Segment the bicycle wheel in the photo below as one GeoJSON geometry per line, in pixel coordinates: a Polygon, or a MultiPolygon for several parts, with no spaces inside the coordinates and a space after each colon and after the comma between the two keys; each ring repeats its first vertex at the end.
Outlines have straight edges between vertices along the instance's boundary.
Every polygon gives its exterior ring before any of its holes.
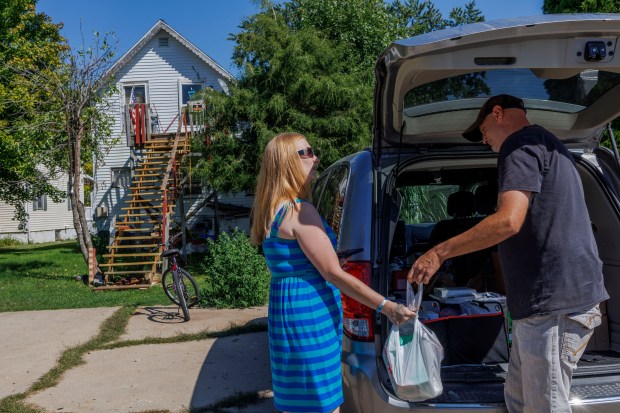
{"type": "MultiPolygon", "coordinates": [[[[187,293],[185,297],[188,308],[190,308],[197,304],[199,299],[199,289],[197,283],[194,279],[188,272],[181,268],[178,269],[181,276],[181,280],[187,293]]],[[[167,269],[162,276],[162,285],[165,293],[172,302],[177,305],[180,304],[174,287],[172,273],[171,269],[167,269]]]]}
{"type": "Polygon", "coordinates": [[[185,321],[189,321],[190,317],[189,308],[187,304],[186,298],[188,294],[185,284],[182,281],[182,275],[180,273],[173,275],[175,290],[178,292],[177,297],[179,302],[179,306],[182,310],[185,321]]]}

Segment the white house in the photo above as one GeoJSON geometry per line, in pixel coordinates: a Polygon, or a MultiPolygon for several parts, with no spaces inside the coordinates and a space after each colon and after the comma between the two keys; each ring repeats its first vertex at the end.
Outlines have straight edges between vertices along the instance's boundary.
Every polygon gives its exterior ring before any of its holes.
{"type": "MultiPolygon", "coordinates": [[[[62,174],[51,181],[52,185],[62,191],[67,191],[67,197],[61,202],[57,203],[47,196],[42,196],[23,205],[28,215],[25,225],[14,219],[15,207],[0,201],[0,238],[10,238],[27,243],[51,242],[76,238],[73,222],[70,200],[69,196],[67,174],[62,174]]],[[[80,199],[83,199],[83,188],[80,188],[80,199]]]]}
{"type": "MultiPolygon", "coordinates": [[[[126,205],[127,188],[134,173],[136,162],[143,154],[142,150],[127,133],[128,123],[125,113],[131,103],[148,103],[150,107],[151,127],[153,133],[167,133],[176,132],[180,119],[180,110],[192,97],[195,92],[204,88],[212,88],[226,93],[227,82],[234,81],[233,75],[163,21],[159,20],[135,45],[130,48],[108,72],[105,76],[113,76],[117,92],[113,98],[112,107],[114,122],[112,133],[115,143],[109,147],[103,162],[96,162],[94,175],[95,183],[93,208],[95,225],[98,230],[108,230],[113,227],[114,217],[122,213],[121,208],[126,205]]],[[[246,231],[249,226],[248,210],[252,202],[252,197],[242,194],[232,197],[218,197],[219,223],[221,230],[237,227],[246,231]]],[[[213,202],[207,204],[188,223],[189,230],[205,233],[214,226],[213,202]]],[[[186,213],[210,195],[201,185],[195,184],[185,191],[184,209],[186,213]]]]}

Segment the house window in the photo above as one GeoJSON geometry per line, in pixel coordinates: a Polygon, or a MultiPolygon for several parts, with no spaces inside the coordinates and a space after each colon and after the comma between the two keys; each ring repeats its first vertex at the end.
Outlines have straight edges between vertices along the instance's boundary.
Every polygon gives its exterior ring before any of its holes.
{"type": "Polygon", "coordinates": [[[186,105],[188,101],[193,100],[194,100],[194,97],[195,93],[202,89],[203,85],[201,84],[191,83],[193,84],[182,84],[181,87],[181,94],[182,100],[181,104],[186,105]]]}
{"type": "Polygon", "coordinates": [[[169,38],[167,37],[161,37],[157,40],[159,40],[159,46],[162,47],[168,47],[169,43],[168,42],[169,38]]]}
{"type": "Polygon", "coordinates": [[[33,203],[33,211],[39,211],[37,210],[47,211],[47,197],[46,195],[42,195],[34,200],[33,203]]]}
{"type": "Polygon", "coordinates": [[[146,85],[142,84],[136,85],[128,85],[124,86],[124,99],[125,105],[136,103],[147,103],[146,96],[146,85]]]}
{"type": "MultiPolygon", "coordinates": [[[[190,84],[181,84],[180,96],[181,98],[181,108],[185,106],[190,100],[195,100],[195,93],[202,89],[203,85],[196,83],[192,83],[190,84]]],[[[185,121],[189,123],[189,113],[185,114],[186,118],[185,121]]]]}
{"type": "Polygon", "coordinates": [[[91,207],[92,205],[93,186],[93,182],[89,180],[85,180],[83,181],[84,189],[84,197],[83,202],[85,207],[91,207]]]}
{"type": "MultiPolygon", "coordinates": [[[[131,126],[131,119],[127,116],[128,112],[129,106],[130,105],[138,103],[147,103],[146,94],[146,84],[135,84],[131,85],[123,85],[123,91],[124,113],[122,125],[122,130],[125,134],[129,130],[133,131],[133,126],[131,126]],[[130,126],[129,129],[126,127],[130,126]]],[[[129,133],[127,138],[129,139],[129,133]]]]}
{"type": "Polygon", "coordinates": [[[131,168],[112,168],[111,173],[112,174],[111,185],[112,188],[129,188],[131,181],[131,168]]]}

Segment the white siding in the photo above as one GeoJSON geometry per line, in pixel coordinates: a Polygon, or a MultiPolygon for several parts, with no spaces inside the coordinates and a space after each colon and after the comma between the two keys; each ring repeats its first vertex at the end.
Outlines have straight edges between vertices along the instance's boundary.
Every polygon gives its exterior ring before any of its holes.
{"type": "MultiPolygon", "coordinates": [[[[39,231],[53,229],[64,229],[73,228],[72,212],[68,207],[68,202],[66,197],[59,203],[55,203],[48,195],[47,200],[47,211],[38,210],[34,212],[31,207],[29,214],[29,223],[30,231],[39,231]]],[[[67,176],[63,175],[62,177],[55,179],[52,183],[56,188],[67,193],[67,176]]]]}
{"type": "Polygon", "coordinates": [[[0,235],[5,234],[20,232],[18,227],[20,222],[13,220],[15,211],[14,207],[3,202],[0,202],[0,235]]]}
{"type": "MultiPolygon", "coordinates": [[[[50,242],[63,239],[75,238],[75,231],[73,225],[72,212],[68,207],[68,201],[66,197],[59,203],[54,202],[51,197],[47,196],[47,209],[33,211],[33,201],[27,203],[26,207],[29,215],[27,227],[22,230],[19,229],[19,222],[12,220],[14,213],[14,208],[4,203],[0,203],[0,237],[12,237],[23,241],[38,242],[50,242]]],[[[66,193],[67,189],[67,175],[63,175],[50,182],[57,188],[66,193]]],[[[80,199],[83,199],[83,188],[80,188],[80,199]]]]}

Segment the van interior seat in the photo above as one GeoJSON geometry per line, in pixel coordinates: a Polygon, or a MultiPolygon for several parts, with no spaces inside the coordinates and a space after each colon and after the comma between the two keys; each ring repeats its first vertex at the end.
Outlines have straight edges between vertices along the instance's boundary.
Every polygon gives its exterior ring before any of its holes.
{"type": "Polygon", "coordinates": [[[410,247],[407,235],[407,229],[404,220],[398,220],[395,227],[392,243],[390,254],[390,262],[393,262],[396,257],[403,258],[407,255],[410,250],[410,247]]]}
{"type": "MultiPolygon", "coordinates": [[[[473,227],[483,219],[483,216],[474,216],[477,211],[480,215],[482,210],[485,212],[494,210],[494,205],[488,205],[493,203],[488,200],[493,197],[487,196],[486,204],[481,201],[480,208],[477,208],[476,197],[471,191],[459,191],[449,195],[446,206],[447,212],[453,218],[440,221],[436,224],[432,231],[429,244],[433,246],[462,233],[473,227]]],[[[491,249],[486,249],[457,257],[452,258],[450,264],[450,271],[453,275],[454,281],[457,286],[462,286],[467,285],[470,280],[478,275],[486,266],[487,262],[489,262],[491,249]]],[[[479,197],[486,196],[485,190],[480,191],[479,197]]],[[[492,188],[488,188],[488,193],[492,192],[492,188]]]]}
{"type": "Polygon", "coordinates": [[[476,212],[476,203],[475,196],[472,192],[466,191],[459,191],[449,195],[447,200],[446,209],[447,214],[453,218],[442,220],[436,223],[430,237],[430,245],[434,246],[452,237],[461,233],[470,228],[479,221],[473,217],[476,212]]]}

